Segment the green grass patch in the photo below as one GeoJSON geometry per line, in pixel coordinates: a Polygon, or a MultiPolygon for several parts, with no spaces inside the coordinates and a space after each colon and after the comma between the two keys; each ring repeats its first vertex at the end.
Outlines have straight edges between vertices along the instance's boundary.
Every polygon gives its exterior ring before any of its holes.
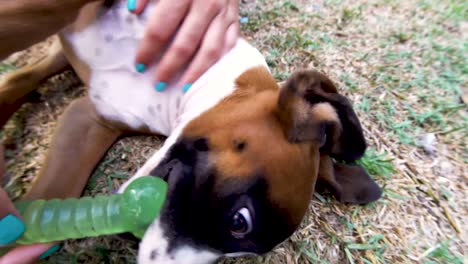
{"type": "Polygon", "coordinates": [[[445,241],[436,245],[434,249],[427,255],[427,259],[422,263],[427,264],[436,264],[443,263],[458,264],[462,264],[463,262],[463,257],[458,255],[457,255],[451,251],[449,247],[450,241],[445,241]]]}
{"type": "Polygon", "coordinates": [[[7,72],[12,71],[16,69],[16,67],[10,64],[2,62],[0,62],[0,74],[7,72]]]}
{"type": "Polygon", "coordinates": [[[379,153],[373,148],[369,148],[361,159],[358,160],[357,163],[363,166],[370,175],[375,176],[382,176],[388,179],[392,174],[396,172],[391,159],[387,158],[387,153],[379,153]]]}
{"type": "Polygon", "coordinates": [[[317,252],[320,250],[315,247],[313,241],[297,241],[299,242],[295,242],[296,246],[298,249],[298,254],[302,256],[311,263],[314,263],[329,264],[329,262],[320,258],[317,252]]]}

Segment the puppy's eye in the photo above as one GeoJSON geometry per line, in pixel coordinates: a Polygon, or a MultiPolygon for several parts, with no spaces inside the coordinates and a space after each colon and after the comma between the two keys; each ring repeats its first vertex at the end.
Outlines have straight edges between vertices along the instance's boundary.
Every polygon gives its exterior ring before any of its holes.
{"type": "Polygon", "coordinates": [[[233,236],[238,239],[243,238],[243,237],[251,232],[253,228],[252,218],[250,212],[247,208],[244,207],[236,212],[233,216],[231,220],[230,227],[230,231],[233,236]]]}
{"type": "Polygon", "coordinates": [[[200,138],[196,140],[195,140],[193,144],[194,144],[194,148],[198,151],[202,152],[209,151],[209,149],[208,140],[205,138],[200,138]]]}

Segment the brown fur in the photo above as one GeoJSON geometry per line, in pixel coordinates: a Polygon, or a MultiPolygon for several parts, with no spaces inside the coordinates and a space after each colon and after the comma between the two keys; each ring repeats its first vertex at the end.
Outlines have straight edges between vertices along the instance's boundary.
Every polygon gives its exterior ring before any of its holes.
{"type": "MultiPolygon", "coordinates": [[[[317,178],[333,187],[334,194],[344,202],[359,203],[363,200],[367,202],[380,196],[380,192],[375,192],[375,184],[365,191],[371,198],[359,198],[361,187],[372,181],[364,171],[346,176],[350,181],[343,181],[339,174],[335,175],[332,161],[321,152],[331,151],[346,131],[343,131],[341,123],[354,113],[345,113],[340,117],[332,103],[338,104],[328,94],[337,94],[337,89],[329,79],[320,73],[312,71],[299,73],[293,76],[281,90],[277,89],[276,82],[265,68],[257,67],[244,72],[237,80],[237,90],[214,107],[199,117],[190,122],[184,131],[184,137],[193,139],[201,137],[208,139],[211,158],[221,178],[254,176],[258,172],[262,172],[269,185],[269,194],[273,203],[278,205],[287,211],[292,224],[298,224],[307,209],[317,178]],[[322,95],[324,100],[313,103],[307,101],[307,95],[312,92],[322,95]],[[244,146],[240,151],[237,146],[240,141],[244,146]],[[344,182],[351,182],[350,186],[344,182]],[[360,180],[353,182],[355,178],[360,180]]],[[[345,167],[336,165],[342,175],[345,167]]],[[[357,167],[349,167],[350,170],[356,172],[357,167]]],[[[360,131],[360,125],[352,128],[360,131]]]]}
{"type": "Polygon", "coordinates": [[[13,52],[24,49],[35,43],[36,43],[57,32],[67,25],[73,22],[76,18],[81,7],[91,2],[95,2],[97,0],[71,0],[67,1],[55,0],[16,0],[14,1],[2,1],[2,7],[0,10],[0,37],[2,44],[0,47],[0,59],[13,52]]]}
{"type": "Polygon", "coordinates": [[[0,80],[0,126],[1,128],[11,115],[24,103],[28,100],[28,95],[44,80],[64,70],[68,64],[66,59],[61,49],[60,44],[56,42],[51,47],[47,56],[38,62],[32,65],[29,65],[11,74],[4,77],[0,80]]]}
{"type": "MultiPolygon", "coordinates": [[[[311,141],[299,144],[290,141],[286,138],[283,127],[290,125],[289,119],[284,120],[284,111],[278,104],[280,91],[275,81],[265,68],[259,67],[247,71],[237,79],[237,91],[201,116],[192,121],[184,131],[184,136],[188,138],[204,137],[208,139],[213,161],[221,177],[246,177],[252,175],[257,171],[263,171],[270,186],[270,195],[273,202],[288,210],[291,223],[298,223],[302,218],[307,207],[313,191],[319,166],[319,141],[311,141]],[[246,145],[242,151],[237,150],[236,142],[242,142],[246,145]]],[[[321,104],[313,107],[303,106],[312,109],[304,114],[303,119],[308,120],[313,119],[319,122],[328,120],[338,122],[336,112],[329,104],[321,104]]],[[[296,112],[287,118],[298,116],[296,112]]],[[[296,104],[300,100],[291,99],[296,104]]]]}
{"type": "Polygon", "coordinates": [[[67,109],[60,119],[58,127],[54,135],[47,159],[38,176],[35,180],[31,189],[22,199],[44,199],[74,197],[79,197],[86,185],[88,179],[98,162],[108,149],[121,134],[121,132],[110,127],[103,123],[97,114],[92,104],[88,98],[81,98],[73,102],[67,109]]]}

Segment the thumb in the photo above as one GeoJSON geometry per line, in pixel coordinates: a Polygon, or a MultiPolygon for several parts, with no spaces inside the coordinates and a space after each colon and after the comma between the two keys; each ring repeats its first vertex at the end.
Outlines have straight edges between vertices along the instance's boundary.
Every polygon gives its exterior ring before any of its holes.
{"type": "MultiPolygon", "coordinates": [[[[9,244],[17,240],[24,232],[25,228],[24,224],[21,219],[19,212],[15,208],[13,204],[9,198],[6,192],[0,187],[0,246],[4,245],[9,244]]],[[[0,143],[0,181],[4,175],[5,171],[5,165],[3,157],[3,147],[0,143]]]]}
{"type": "Polygon", "coordinates": [[[17,247],[10,251],[4,256],[0,257],[0,264],[29,264],[36,263],[42,257],[40,256],[47,257],[46,252],[58,248],[53,246],[53,243],[47,243],[45,244],[24,245],[17,247]]]}

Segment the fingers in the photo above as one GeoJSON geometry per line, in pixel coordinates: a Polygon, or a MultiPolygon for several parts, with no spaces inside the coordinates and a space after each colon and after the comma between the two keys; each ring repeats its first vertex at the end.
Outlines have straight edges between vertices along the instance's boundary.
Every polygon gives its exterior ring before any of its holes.
{"type": "Polygon", "coordinates": [[[191,84],[195,81],[209,68],[226,52],[230,50],[234,46],[238,36],[238,23],[225,24],[221,21],[227,21],[220,18],[219,20],[215,20],[205,36],[199,51],[193,60],[189,67],[180,80],[180,84],[183,85],[185,92],[189,89],[191,84]],[[223,42],[223,46],[219,44],[223,42]]]}
{"type": "Polygon", "coordinates": [[[60,249],[60,246],[56,245],[52,243],[45,243],[47,244],[42,244],[26,245],[17,247],[10,251],[4,256],[0,257],[0,264],[23,264],[36,263],[38,260],[46,258],[60,249]]]}
{"type": "Polygon", "coordinates": [[[145,8],[149,1],[150,0],[127,0],[127,9],[131,12],[135,14],[141,14],[145,8]]]}
{"type": "MultiPolygon", "coordinates": [[[[15,216],[19,219],[20,219],[20,215],[9,198],[6,192],[0,187],[0,237],[2,232],[2,230],[6,227],[2,225],[2,221],[4,217],[10,214],[14,215],[15,216]]],[[[0,239],[0,245],[2,244],[1,237],[0,239]]]]}
{"type": "Polygon", "coordinates": [[[171,0],[161,0],[155,7],[151,15],[147,25],[147,29],[144,36],[137,53],[136,59],[137,65],[136,63],[137,70],[141,72],[145,70],[146,66],[153,62],[155,58],[159,55],[163,48],[179,26],[190,6],[188,0],[179,0],[175,1],[171,0]]]}
{"type": "MultiPolygon", "coordinates": [[[[156,5],[150,17],[146,31],[137,53],[135,67],[138,72],[144,72],[148,65],[158,60],[158,56],[162,57],[158,64],[157,70],[155,74],[155,89],[163,92],[167,83],[173,81],[174,77],[183,70],[187,69],[178,83],[186,91],[190,88],[191,84],[195,81],[225,53],[231,49],[236,43],[239,29],[238,20],[238,0],[161,0],[156,5]],[[169,42],[175,35],[175,39],[169,46],[169,42]],[[167,48],[164,55],[160,53],[167,48]],[[191,61],[189,68],[185,66],[191,61]]],[[[127,0],[128,8],[135,13],[141,13],[150,0],[127,0]]]]}
{"type": "MultiPolygon", "coordinates": [[[[0,246],[9,244],[17,240],[25,231],[25,227],[20,217],[19,212],[15,208],[8,196],[6,192],[0,187],[0,246]]],[[[0,143],[0,181],[3,176],[5,171],[3,146],[0,143]]]]}
{"type": "Polygon", "coordinates": [[[235,45],[238,39],[239,35],[239,19],[238,21],[239,13],[239,8],[238,6],[239,4],[237,0],[230,0],[229,12],[230,16],[229,18],[233,20],[227,30],[225,38],[225,44],[223,52],[223,55],[232,49],[235,45]]]}
{"type": "MultiPolygon", "coordinates": [[[[25,230],[25,226],[22,221],[19,213],[15,208],[5,191],[0,186],[0,246],[8,245],[14,242],[22,236],[25,230]]],[[[22,246],[15,248],[7,253],[5,256],[0,256],[0,264],[19,264],[34,263],[39,259],[45,258],[57,251],[60,247],[51,243],[45,243],[47,244],[42,244],[22,246]]],[[[5,172],[4,153],[3,147],[0,143],[0,179],[2,178],[5,172]]]]}
{"type": "Polygon", "coordinates": [[[188,15],[184,21],[183,24],[174,41],[164,55],[162,59],[159,63],[155,78],[156,81],[171,81],[172,77],[191,59],[197,50],[203,37],[213,20],[213,18],[217,16],[222,8],[223,7],[219,1],[215,1],[213,5],[197,4],[193,5],[190,10],[188,15]]]}
{"type": "Polygon", "coordinates": [[[226,35],[224,48],[223,53],[224,54],[230,51],[235,45],[238,39],[239,33],[239,25],[236,23],[232,23],[227,30],[226,35]]]}
{"type": "Polygon", "coordinates": [[[21,237],[25,230],[25,226],[22,220],[21,220],[19,212],[15,208],[12,203],[5,191],[0,187],[0,246],[7,245],[15,241],[21,237]]]}
{"type": "MultiPolygon", "coordinates": [[[[14,242],[22,236],[26,228],[19,213],[16,209],[5,191],[0,187],[0,246],[8,245],[14,242]]],[[[0,264],[19,264],[34,263],[39,259],[45,258],[57,251],[60,247],[51,243],[46,244],[30,245],[17,247],[10,251],[4,256],[0,256],[0,264]]],[[[0,142],[0,180],[2,179],[5,173],[4,149],[2,144],[0,142]]]]}

